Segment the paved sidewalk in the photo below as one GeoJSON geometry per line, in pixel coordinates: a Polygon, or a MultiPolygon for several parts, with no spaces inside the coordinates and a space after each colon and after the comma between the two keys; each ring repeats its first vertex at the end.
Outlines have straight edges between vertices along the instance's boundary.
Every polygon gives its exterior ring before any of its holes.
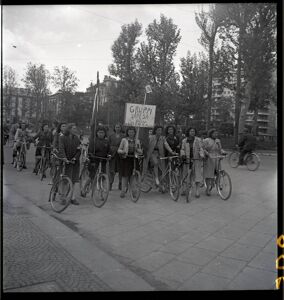
{"type": "Polygon", "coordinates": [[[91,245],[77,234],[33,205],[6,187],[5,192],[3,211],[3,292],[65,292],[129,290],[153,290],[153,288],[113,259],[98,249],[95,245],[91,245]]]}

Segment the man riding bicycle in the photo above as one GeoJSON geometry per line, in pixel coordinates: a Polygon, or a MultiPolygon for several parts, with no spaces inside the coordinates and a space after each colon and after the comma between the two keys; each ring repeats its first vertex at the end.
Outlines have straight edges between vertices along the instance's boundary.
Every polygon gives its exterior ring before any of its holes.
{"type": "Polygon", "coordinates": [[[238,145],[240,150],[239,163],[239,165],[243,165],[244,163],[243,159],[246,154],[251,152],[255,150],[256,146],[256,138],[252,135],[246,127],[243,132],[243,134],[238,145]]]}

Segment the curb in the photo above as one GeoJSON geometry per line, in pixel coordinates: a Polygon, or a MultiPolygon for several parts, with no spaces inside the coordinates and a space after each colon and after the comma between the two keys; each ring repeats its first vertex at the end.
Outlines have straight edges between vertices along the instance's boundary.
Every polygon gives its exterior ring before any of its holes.
{"type": "Polygon", "coordinates": [[[77,260],[86,267],[110,287],[112,291],[152,291],[156,289],[148,283],[142,278],[119,263],[119,262],[89,241],[85,239],[79,234],[75,232],[47,213],[39,208],[28,200],[20,195],[15,191],[7,186],[5,186],[4,197],[11,191],[13,196],[12,202],[18,207],[23,206],[30,216],[29,219],[41,230],[52,239],[59,243],[61,247],[65,249],[69,253],[77,260]]]}

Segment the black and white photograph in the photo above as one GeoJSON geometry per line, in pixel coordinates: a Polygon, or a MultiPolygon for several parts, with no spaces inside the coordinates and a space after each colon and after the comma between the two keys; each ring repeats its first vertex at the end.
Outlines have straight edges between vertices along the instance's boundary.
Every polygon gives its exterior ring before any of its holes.
{"type": "Polygon", "coordinates": [[[2,295],[29,293],[79,292],[232,291],[271,291],[278,293],[284,287],[284,231],[277,227],[284,200],[279,198],[278,158],[283,159],[283,152],[278,155],[282,112],[278,113],[282,95],[276,90],[280,65],[277,61],[279,13],[277,3],[212,3],[19,5],[2,5],[2,95],[1,99],[2,235],[2,295]]]}

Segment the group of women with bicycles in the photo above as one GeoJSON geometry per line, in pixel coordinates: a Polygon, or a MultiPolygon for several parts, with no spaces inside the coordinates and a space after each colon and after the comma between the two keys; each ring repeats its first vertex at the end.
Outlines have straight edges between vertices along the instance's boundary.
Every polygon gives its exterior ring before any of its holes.
{"type": "MultiPolygon", "coordinates": [[[[209,197],[212,188],[216,183],[216,175],[220,170],[220,159],[225,153],[222,149],[221,143],[217,136],[217,131],[213,129],[209,130],[207,138],[200,138],[195,128],[188,128],[185,135],[181,132],[176,133],[176,126],[170,125],[165,128],[165,135],[163,126],[154,126],[146,141],[140,141],[135,127],[128,127],[123,134],[121,124],[115,124],[113,134],[107,137],[107,130],[102,126],[98,126],[94,134],[90,136],[88,144],[83,144],[78,135],[76,124],[60,123],[54,131],[50,130],[47,124],[42,124],[41,130],[31,140],[36,143],[34,174],[42,168],[42,178],[46,177],[45,170],[51,166],[52,187],[49,200],[54,204],[56,195],[59,195],[59,201],[63,206],[55,211],[63,211],[66,207],[66,201],[76,205],[80,204],[75,197],[74,189],[76,182],[80,183],[81,196],[85,197],[90,193],[95,205],[100,207],[105,203],[109,193],[113,188],[115,173],[119,174],[118,188],[121,192],[119,197],[124,198],[129,189],[131,198],[135,203],[140,196],[140,192],[148,192],[152,187],[157,188],[161,191],[169,190],[173,199],[177,200],[180,194],[188,196],[194,185],[195,197],[200,197],[200,187],[206,185],[206,193],[209,197]]],[[[24,136],[24,126],[21,125],[15,136],[24,136]]]]}

